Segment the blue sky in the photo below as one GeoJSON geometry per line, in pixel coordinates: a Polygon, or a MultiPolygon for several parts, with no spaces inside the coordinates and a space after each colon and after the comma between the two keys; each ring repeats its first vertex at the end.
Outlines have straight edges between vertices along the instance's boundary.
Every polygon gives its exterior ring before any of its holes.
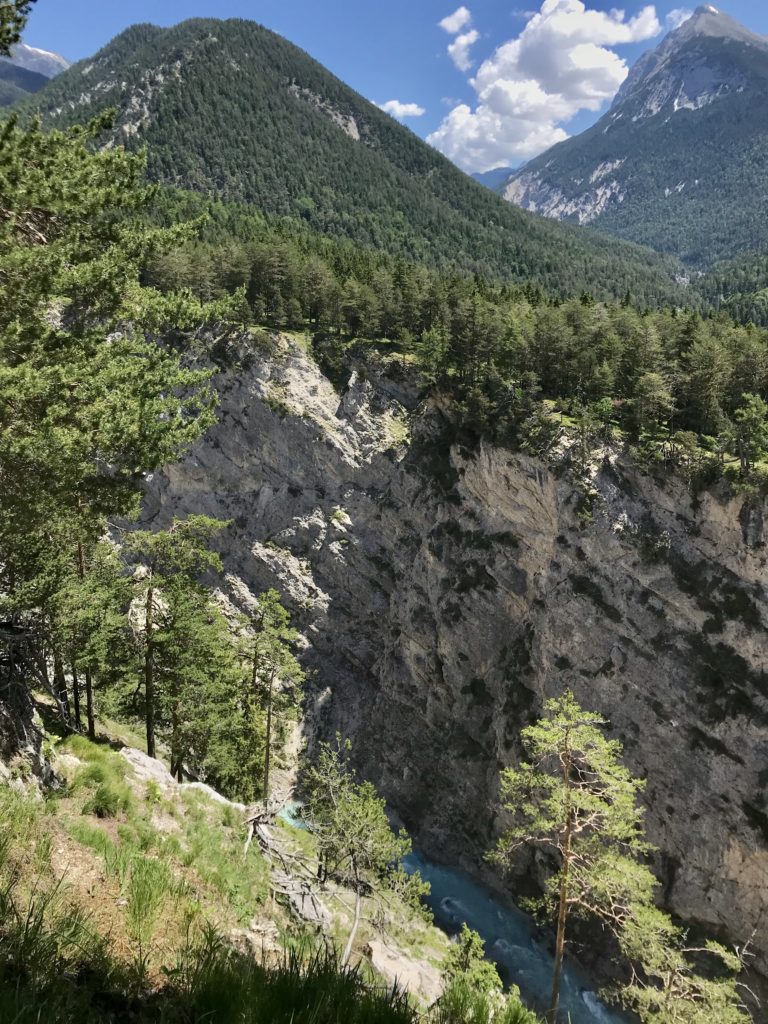
{"type": "MultiPolygon", "coordinates": [[[[630,64],[647,48],[655,45],[679,16],[670,12],[690,10],[696,4],[673,0],[650,4],[631,0],[617,13],[615,0],[465,0],[459,7],[456,0],[71,0],[38,0],[24,39],[27,43],[77,60],[91,55],[125,27],[142,20],[167,26],[189,17],[242,17],[255,19],[297,44],[373,102],[398,101],[406,107],[391,107],[419,136],[426,137],[467,170],[484,170],[494,165],[518,164],[564,136],[584,129],[604,111],[630,64]]],[[[768,34],[768,5],[762,0],[730,0],[717,6],[758,33],[768,34]]]]}

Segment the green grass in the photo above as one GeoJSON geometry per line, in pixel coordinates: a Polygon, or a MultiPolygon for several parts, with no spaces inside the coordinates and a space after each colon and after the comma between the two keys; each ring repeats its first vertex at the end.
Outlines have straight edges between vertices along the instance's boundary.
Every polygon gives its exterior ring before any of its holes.
{"type": "Polygon", "coordinates": [[[253,917],[264,904],[269,894],[269,874],[267,866],[257,849],[252,849],[246,859],[243,855],[243,839],[239,819],[233,828],[229,809],[212,809],[200,793],[186,792],[183,797],[186,812],[182,821],[183,835],[183,847],[180,857],[182,864],[193,869],[203,882],[210,886],[222,897],[239,921],[244,922],[253,917]]]}
{"type": "MultiPolygon", "coordinates": [[[[318,936],[285,938],[283,957],[263,962],[235,951],[222,937],[235,919],[264,918],[264,905],[269,892],[269,868],[255,845],[244,858],[241,813],[208,800],[202,792],[184,791],[178,800],[134,800],[119,823],[82,812],[81,804],[106,784],[129,786],[130,768],[108,747],[73,736],[64,745],[83,762],[71,789],[60,798],[55,819],[41,800],[0,788],[0,1021],[16,1024],[106,1024],[129,1020],[134,1024],[345,1024],[528,1024],[528,1018],[467,1016],[420,1016],[405,997],[380,986],[366,961],[359,969],[340,967],[336,954],[325,951],[318,936]],[[87,881],[78,887],[78,872],[60,882],[52,866],[53,843],[82,865],[87,881]],[[170,836],[151,815],[165,813],[175,807],[170,836]],[[104,871],[94,871],[86,851],[102,860],[104,871]]],[[[281,823],[281,831],[311,860],[315,841],[309,832],[281,823]]]]}

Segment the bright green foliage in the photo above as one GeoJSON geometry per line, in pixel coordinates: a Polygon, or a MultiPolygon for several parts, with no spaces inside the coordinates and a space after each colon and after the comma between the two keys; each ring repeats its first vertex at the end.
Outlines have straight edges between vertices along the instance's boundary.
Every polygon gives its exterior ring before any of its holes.
{"type": "Polygon", "coordinates": [[[625,923],[620,936],[622,952],[635,966],[631,983],[620,994],[621,1001],[634,1011],[644,1024],[746,1024],[752,1020],[744,1005],[737,977],[744,968],[744,955],[727,950],[720,944],[710,941],[698,948],[688,947],[685,933],[673,924],[669,917],[651,906],[636,909],[625,923]]]}
{"type": "Polygon", "coordinates": [[[464,924],[443,965],[444,991],[435,1008],[435,1024],[540,1024],[539,1018],[521,1004],[519,991],[514,986],[506,993],[502,993],[502,982],[495,967],[484,958],[484,944],[481,937],[464,924]]]}
{"type": "Polygon", "coordinates": [[[674,408],[674,399],[670,390],[661,374],[657,372],[646,372],[639,377],[635,383],[632,401],[632,425],[639,436],[644,431],[655,431],[663,424],[667,422],[674,408]]]}
{"type": "Polygon", "coordinates": [[[351,747],[348,740],[343,746],[339,740],[334,748],[324,743],[316,761],[308,767],[305,778],[306,796],[306,815],[310,828],[317,837],[322,877],[333,876],[355,892],[355,917],[342,961],[348,963],[361,917],[363,895],[369,891],[380,897],[391,889],[415,909],[420,909],[420,898],[429,890],[418,874],[406,875],[399,863],[411,850],[411,841],[404,830],[395,835],[388,821],[384,802],[370,782],[357,780],[346,759],[351,747]]]}
{"type": "Polygon", "coordinates": [[[115,618],[125,601],[117,569],[100,544],[109,517],[136,512],[144,475],[180,454],[212,420],[213,397],[208,384],[209,373],[184,365],[178,353],[147,338],[173,330],[176,339],[218,319],[232,306],[230,300],[212,308],[187,295],[163,295],[140,284],[140,269],[154,254],[191,236],[188,228],[165,231],[147,227],[144,213],[154,193],[142,185],[143,158],[94,145],[111,121],[105,116],[82,128],[44,133],[36,123],[24,129],[12,118],[0,131],[0,612],[27,636],[20,671],[54,694],[64,719],[80,722],[80,688],[84,686],[89,734],[94,735],[93,685],[129,668],[131,657],[115,618]],[[74,708],[69,705],[69,674],[74,708]]]}
{"type": "Polygon", "coordinates": [[[131,598],[131,587],[114,544],[105,540],[94,545],[87,563],[87,574],[82,578],[76,574],[69,575],[55,595],[56,643],[65,654],[77,657],[107,679],[128,654],[127,650],[120,657],[121,647],[126,647],[125,630],[125,614],[131,598]]]}
{"type": "Polygon", "coordinates": [[[476,991],[487,993],[501,990],[502,984],[495,966],[485,958],[485,947],[481,936],[464,924],[461,932],[452,946],[443,964],[443,975],[448,985],[460,979],[476,991]]]}
{"type": "Polygon", "coordinates": [[[709,1021],[737,1024],[750,1019],[740,1006],[736,976],[743,966],[742,959],[714,943],[705,944],[711,963],[703,966],[699,950],[685,948],[685,935],[653,904],[657,882],[642,860],[651,849],[641,834],[643,814],[636,801],[643,784],[633,778],[621,762],[621,744],[603,737],[604,721],[599,715],[582,710],[569,691],[561,697],[547,701],[542,719],[522,731],[521,738],[530,760],[502,773],[502,796],[513,822],[500,840],[493,858],[504,866],[521,848],[536,846],[545,850],[557,866],[534,908],[557,923],[553,993],[547,1020],[556,1020],[559,997],[559,983],[568,918],[572,913],[593,918],[612,931],[632,969],[632,982],[616,992],[616,997],[637,1011],[644,1024],[704,1024],[709,1021]],[[721,973],[704,973],[713,961],[721,973]]]}
{"type": "Polygon", "coordinates": [[[605,722],[599,715],[583,710],[569,691],[561,697],[546,702],[542,719],[522,731],[521,740],[530,760],[502,773],[502,800],[514,820],[497,844],[495,859],[504,866],[521,848],[540,847],[552,857],[556,869],[546,881],[544,896],[536,905],[540,913],[557,924],[553,991],[548,1018],[556,1020],[567,921],[571,913],[594,917],[616,931],[637,906],[649,904],[656,881],[650,872],[639,860],[650,848],[643,838],[642,824],[643,814],[636,801],[642,786],[621,763],[621,744],[603,737],[605,722]]]}
{"type": "Polygon", "coordinates": [[[250,690],[246,704],[249,721],[263,723],[265,735],[263,739],[264,759],[261,789],[263,800],[268,802],[270,791],[270,767],[276,732],[280,734],[288,716],[297,711],[301,698],[301,690],[304,674],[293,652],[299,634],[291,627],[289,614],[282,604],[278,592],[273,589],[259,596],[257,612],[243,620],[244,632],[240,647],[240,654],[250,678],[250,690]]]}
{"type": "Polygon", "coordinates": [[[747,474],[754,468],[756,463],[764,459],[768,450],[768,404],[757,395],[746,393],[742,396],[742,405],[736,410],[732,427],[726,432],[727,442],[731,451],[739,460],[742,473],[747,474]]]}
{"type": "Polygon", "coordinates": [[[89,145],[109,123],[103,119],[85,128],[44,134],[36,125],[24,131],[11,120],[0,136],[0,396],[0,477],[3,485],[0,506],[0,542],[3,590],[11,593],[10,602],[22,605],[48,587],[66,559],[74,560],[75,538],[88,542],[99,534],[103,516],[134,511],[141,474],[166,462],[197,437],[210,419],[212,402],[203,371],[183,369],[177,355],[144,340],[143,331],[199,326],[210,313],[190,298],[163,297],[138,285],[139,269],[150,253],[171,242],[168,234],[136,227],[136,214],[149,203],[152,194],[140,185],[143,161],[115,149],[93,152],[89,145]]]}
{"type": "Polygon", "coordinates": [[[471,983],[458,979],[449,986],[437,1003],[429,1017],[430,1024],[541,1024],[540,1018],[523,1005],[516,990],[503,994],[499,992],[485,992],[475,989],[471,983]]]}

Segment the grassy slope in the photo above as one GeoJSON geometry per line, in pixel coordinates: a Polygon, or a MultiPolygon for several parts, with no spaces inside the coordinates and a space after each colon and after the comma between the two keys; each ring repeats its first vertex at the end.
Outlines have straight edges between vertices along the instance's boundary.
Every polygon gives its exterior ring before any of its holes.
{"type": "MultiPolygon", "coordinates": [[[[114,741],[93,743],[80,736],[62,737],[45,705],[41,705],[47,731],[46,752],[65,784],[41,803],[28,783],[28,769],[22,759],[12,765],[13,787],[0,786],[0,1019],[26,1024],[42,1013],[46,1021],[88,1024],[110,1020],[105,1003],[138,1021],[198,1020],[188,1004],[215,1007],[214,1020],[227,1021],[268,1008],[297,1012],[296,1023],[311,1006],[312,1022],[335,1021],[336,1005],[348,1004],[350,1021],[411,1021],[411,1012],[403,1001],[362,989],[362,977],[377,982],[365,960],[359,973],[340,974],[335,961],[308,954],[317,941],[271,894],[269,864],[255,844],[244,859],[242,810],[185,787],[164,788],[139,780],[114,741]],[[39,926],[31,931],[22,924],[30,906],[40,910],[39,926]],[[18,990],[10,981],[21,971],[27,980],[18,990]]],[[[396,905],[388,907],[399,939],[409,939],[410,954],[442,960],[447,942],[439,932],[396,905]]],[[[326,893],[336,912],[333,931],[337,945],[345,942],[351,920],[352,895],[336,887],[326,893]]],[[[283,845],[313,862],[313,838],[283,823],[278,827],[283,845]]],[[[361,930],[359,948],[374,934],[368,925],[361,930]]]]}

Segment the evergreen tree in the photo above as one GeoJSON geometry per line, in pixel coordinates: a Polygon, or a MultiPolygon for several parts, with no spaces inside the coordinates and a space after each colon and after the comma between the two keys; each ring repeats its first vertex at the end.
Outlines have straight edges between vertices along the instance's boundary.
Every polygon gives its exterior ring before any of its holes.
{"type": "MultiPolygon", "coordinates": [[[[154,193],[142,185],[143,160],[119,150],[93,147],[110,122],[105,116],[84,127],[44,133],[36,123],[23,129],[13,117],[0,129],[0,540],[0,614],[19,622],[42,644],[54,599],[73,573],[83,582],[88,570],[88,556],[104,532],[108,517],[136,512],[143,474],[175,458],[212,420],[213,400],[206,371],[188,368],[172,347],[161,348],[147,335],[194,330],[225,315],[231,303],[206,308],[188,295],[163,295],[140,284],[140,268],[150,255],[175,244],[192,229],[159,230],[143,220],[154,193]]],[[[79,667],[84,659],[71,651],[79,667]]],[[[84,670],[88,690],[90,668],[84,670]]]]}
{"type": "Polygon", "coordinates": [[[616,930],[636,905],[647,905],[656,880],[639,859],[650,850],[642,835],[642,812],[636,801],[642,786],[621,763],[621,748],[618,742],[606,739],[601,732],[606,723],[599,715],[582,710],[569,691],[561,697],[547,701],[542,719],[521,732],[522,744],[531,759],[502,774],[502,800],[514,820],[499,841],[494,858],[504,866],[522,848],[537,846],[548,852],[555,866],[536,909],[557,921],[552,991],[547,1019],[553,1024],[557,1020],[561,978],[568,920],[572,913],[593,916],[616,930]]]}
{"type": "Polygon", "coordinates": [[[0,5],[0,55],[9,55],[12,46],[20,40],[21,34],[32,7],[36,0],[1,0],[0,5]]]}
{"type": "Polygon", "coordinates": [[[735,412],[734,423],[727,433],[730,450],[739,460],[741,472],[745,475],[751,471],[757,462],[764,458],[768,449],[768,404],[757,395],[746,393],[742,395],[742,404],[735,412]]]}
{"type": "Polygon", "coordinates": [[[69,666],[72,685],[74,726],[81,729],[81,684],[84,688],[87,731],[90,738],[95,740],[95,712],[94,687],[96,679],[107,687],[134,670],[134,653],[129,641],[126,615],[131,599],[131,587],[115,547],[110,541],[101,540],[85,553],[80,545],[76,569],[67,573],[54,596],[51,609],[54,649],[69,666]]]}
{"type": "Polygon", "coordinates": [[[285,717],[298,709],[301,698],[301,685],[304,679],[304,674],[293,652],[299,634],[291,627],[289,614],[282,604],[278,592],[272,589],[258,597],[258,608],[255,614],[244,620],[245,634],[241,642],[241,658],[245,661],[250,679],[250,700],[253,715],[263,714],[265,730],[261,788],[264,803],[268,803],[270,792],[272,756],[275,732],[279,731],[285,717]]]}
{"type": "Polygon", "coordinates": [[[620,935],[622,952],[634,964],[631,981],[621,992],[621,1001],[636,1013],[644,1024],[748,1024],[753,1019],[742,1002],[738,977],[744,966],[745,950],[733,952],[716,942],[708,941],[698,947],[689,946],[683,931],[672,923],[669,917],[652,905],[635,909],[625,922],[620,935]]]}
{"type": "Polygon", "coordinates": [[[158,724],[170,733],[172,771],[181,778],[184,749],[184,730],[182,718],[185,698],[200,696],[183,692],[189,670],[199,682],[199,672],[216,672],[216,661],[206,664],[205,658],[211,656],[209,638],[202,628],[209,601],[207,593],[198,580],[206,570],[220,570],[220,557],[209,549],[211,538],[227,524],[202,516],[191,516],[182,521],[175,520],[166,531],[136,531],[126,538],[125,549],[142,561],[135,573],[134,622],[143,664],[139,687],[143,688],[147,751],[151,757],[156,757],[156,729],[158,724]]]}

